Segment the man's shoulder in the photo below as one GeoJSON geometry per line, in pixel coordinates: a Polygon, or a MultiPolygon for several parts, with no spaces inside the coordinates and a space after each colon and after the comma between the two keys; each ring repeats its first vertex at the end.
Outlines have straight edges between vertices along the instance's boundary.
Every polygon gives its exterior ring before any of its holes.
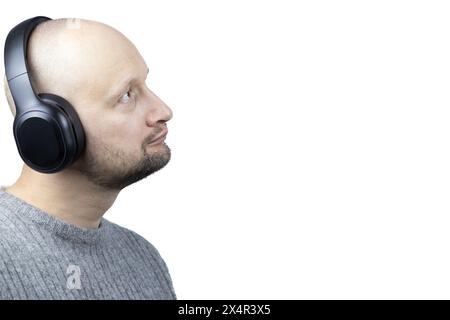
{"type": "Polygon", "coordinates": [[[130,247],[136,252],[150,265],[154,266],[155,262],[159,268],[169,287],[173,297],[176,299],[176,295],[174,289],[172,279],[168,267],[166,263],[156,248],[152,243],[136,232],[132,230],[103,218],[104,223],[112,229],[114,234],[113,238],[116,245],[122,245],[130,247]]]}
{"type": "Polygon", "coordinates": [[[109,225],[113,231],[114,235],[113,236],[115,240],[121,242],[125,242],[129,245],[143,253],[148,253],[152,255],[158,262],[165,264],[159,252],[153,244],[148,240],[137,232],[106,219],[103,219],[104,223],[109,225]]]}
{"type": "Polygon", "coordinates": [[[8,208],[1,205],[0,206],[0,239],[5,240],[10,240],[18,238],[20,239],[18,232],[18,228],[17,221],[11,214],[11,210],[8,208]]]}
{"type": "MultiPolygon", "coordinates": [[[[0,258],[1,262],[5,263],[13,257],[17,258],[20,254],[24,252],[25,247],[30,246],[26,239],[26,237],[19,226],[17,221],[12,218],[6,211],[9,210],[0,206],[0,258]]],[[[0,263],[0,266],[4,264],[0,263]]]]}

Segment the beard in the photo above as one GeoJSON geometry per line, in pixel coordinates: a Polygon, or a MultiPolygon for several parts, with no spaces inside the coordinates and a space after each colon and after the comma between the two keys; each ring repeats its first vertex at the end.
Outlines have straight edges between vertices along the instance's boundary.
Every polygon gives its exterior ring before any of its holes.
{"type": "Polygon", "coordinates": [[[105,145],[100,146],[95,146],[95,150],[90,150],[87,148],[78,161],[73,164],[72,169],[87,177],[89,181],[107,190],[119,191],[134,183],[135,183],[160,170],[170,161],[171,155],[171,151],[164,141],[163,143],[152,147],[153,151],[147,152],[146,144],[142,144],[140,156],[138,160],[134,159],[119,149],[113,149],[105,145]]]}

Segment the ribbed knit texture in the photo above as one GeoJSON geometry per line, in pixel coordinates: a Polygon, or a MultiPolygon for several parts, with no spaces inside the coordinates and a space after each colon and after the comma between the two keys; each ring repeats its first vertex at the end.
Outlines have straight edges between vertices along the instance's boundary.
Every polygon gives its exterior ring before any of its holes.
{"type": "Polygon", "coordinates": [[[102,218],[99,229],[84,229],[65,222],[5,191],[4,186],[0,186],[0,299],[176,299],[175,293],[167,266],[157,250],[152,244],[136,233],[102,218]]]}

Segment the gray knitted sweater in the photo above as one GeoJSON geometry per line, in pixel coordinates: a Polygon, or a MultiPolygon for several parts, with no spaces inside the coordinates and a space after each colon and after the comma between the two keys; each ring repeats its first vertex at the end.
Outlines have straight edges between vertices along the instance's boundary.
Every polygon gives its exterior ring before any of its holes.
{"type": "Polygon", "coordinates": [[[154,246],[136,233],[102,218],[99,229],[86,229],[64,222],[4,190],[4,186],[0,186],[0,299],[176,299],[175,293],[167,266],[154,246]]]}

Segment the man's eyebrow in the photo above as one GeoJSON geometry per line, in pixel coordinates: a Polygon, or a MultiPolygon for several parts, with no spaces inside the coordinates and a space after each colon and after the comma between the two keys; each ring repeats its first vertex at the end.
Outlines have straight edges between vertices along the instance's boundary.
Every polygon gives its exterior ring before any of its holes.
{"type": "MultiPolygon", "coordinates": [[[[121,94],[131,83],[139,79],[137,77],[133,75],[134,76],[129,76],[124,80],[117,86],[112,90],[110,92],[107,99],[109,101],[115,98],[121,94]]],[[[147,66],[147,74],[149,73],[149,69],[147,66]]]]}

